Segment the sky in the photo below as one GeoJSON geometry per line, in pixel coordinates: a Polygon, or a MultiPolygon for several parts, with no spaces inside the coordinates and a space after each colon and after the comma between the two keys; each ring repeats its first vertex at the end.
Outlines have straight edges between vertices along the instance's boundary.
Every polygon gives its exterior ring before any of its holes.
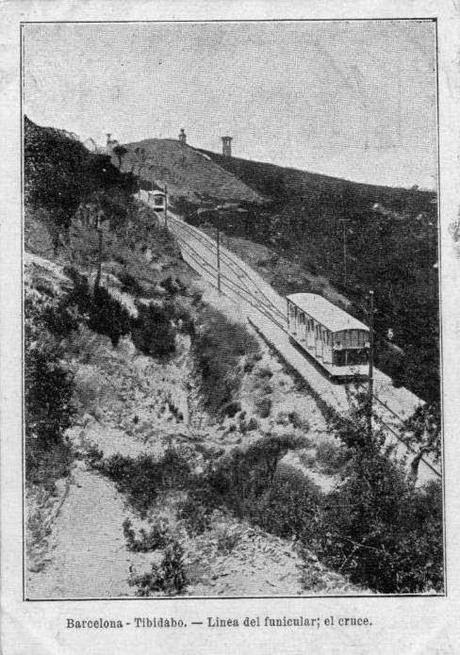
{"type": "Polygon", "coordinates": [[[408,21],[232,22],[200,23],[28,24],[23,27],[23,105],[25,113],[37,124],[67,129],[79,135],[82,140],[90,137],[103,144],[106,131],[122,143],[149,138],[175,138],[184,126],[190,146],[221,151],[221,135],[232,135],[233,155],[366,182],[396,186],[436,188],[436,105],[435,24],[431,21],[408,21]]]}

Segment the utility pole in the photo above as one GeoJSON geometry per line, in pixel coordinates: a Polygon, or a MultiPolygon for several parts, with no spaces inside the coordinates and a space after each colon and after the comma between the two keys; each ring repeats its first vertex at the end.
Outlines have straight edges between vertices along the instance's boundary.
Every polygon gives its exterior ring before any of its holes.
{"type": "Polygon", "coordinates": [[[348,221],[345,219],[339,219],[342,224],[343,232],[343,271],[344,279],[343,283],[345,287],[347,284],[347,229],[348,221]]]}
{"type": "Polygon", "coordinates": [[[168,188],[166,183],[164,188],[165,198],[165,205],[164,209],[165,223],[165,227],[167,230],[168,226],[168,188]]]}
{"type": "Polygon", "coordinates": [[[369,319],[369,361],[368,384],[368,429],[369,437],[372,437],[372,425],[373,403],[373,386],[374,378],[373,380],[374,372],[373,370],[374,366],[374,292],[372,289],[369,293],[370,306],[369,319]]]}
{"type": "Polygon", "coordinates": [[[102,256],[103,238],[102,221],[101,221],[103,213],[100,209],[97,214],[96,223],[96,228],[98,232],[98,269],[96,277],[95,286],[95,290],[99,288],[102,272],[102,256]]]}
{"type": "Polygon", "coordinates": [[[217,228],[216,248],[217,256],[217,284],[218,292],[221,293],[221,281],[220,260],[220,230],[218,226],[217,228]]]}

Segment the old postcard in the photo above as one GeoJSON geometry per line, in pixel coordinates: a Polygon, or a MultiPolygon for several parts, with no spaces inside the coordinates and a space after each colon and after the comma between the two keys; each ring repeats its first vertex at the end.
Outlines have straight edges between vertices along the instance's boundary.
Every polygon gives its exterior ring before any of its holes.
{"type": "Polygon", "coordinates": [[[2,641],[4,653],[282,653],[457,653],[458,571],[454,551],[459,528],[456,438],[459,388],[458,281],[460,229],[458,164],[459,8],[439,3],[330,3],[320,11],[308,3],[232,3],[220,6],[130,2],[120,5],[24,2],[5,6],[4,51],[5,174],[2,275],[2,641]]]}

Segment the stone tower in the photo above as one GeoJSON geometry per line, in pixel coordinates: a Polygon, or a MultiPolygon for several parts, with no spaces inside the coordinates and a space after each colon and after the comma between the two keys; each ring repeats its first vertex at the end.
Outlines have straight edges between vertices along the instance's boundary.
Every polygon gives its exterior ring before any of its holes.
{"type": "Polygon", "coordinates": [[[232,156],[231,147],[232,137],[230,136],[222,136],[221,139],[222,139],[223,149],[223,156],[230,157],[232,156]]]}
{"type": "Polygon", "coordinates": [[[181,145],[186,145],[186,134],[184,130],[184,128],[181,128],[178,138],[181,145]]]}

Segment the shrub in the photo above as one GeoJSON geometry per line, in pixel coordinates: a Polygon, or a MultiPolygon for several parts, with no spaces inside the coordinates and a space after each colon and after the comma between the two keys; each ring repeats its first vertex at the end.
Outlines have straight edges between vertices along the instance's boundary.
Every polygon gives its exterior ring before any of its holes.
{"type": "Polygon", "coordinates": [[[145,293],[145,289],[134,276],[125,269],[117,276],[122,284],[122,291],[129,293],[135,296],[143,296],[145,293]]]}
{"type": "Polygon", "coordinates": [[[271,412],[272,403],[271,399],[267,397],[264,397],[257,400],[255,404],[260,418],[264,419],[269,417],[271,412]]]}
{"type": "Polygon", "coordinates": [[[66,337],[73,331],[78,329],[83,318],[75,305],[69,304],[68,299],[65,297],[59,301],[57,305],[50,305],[44,310],[43,317],[43,321],[46,328],[52,333],[58,337],[62,338],[66,337]]]}
{"type": "Polygon", "coordinates": [[[256,418],[255,417],[251,417],[248,422],[246,426],[246,430],[249,431],[247,432],[257,430],[259,427],[259,425],[256,418]]]}
{"type": "Polygon", "coordinates": [[[271,379],[273,376],[273,372],[267,367],[260,367],[257,371],[257,376],[262,379],[265,380],[271,379]]]}
{"type": "Polygon", "coordinates": [[[103,461],[100,467],[100,471],[112,479],[120,491],[127,494],[129,501],[133,506],[143,517],[156,499],[160,490],[176,487],[184,487],[189,479],[191,469],[185,460],[175,449],[170,447],[161,459],[156,462],[150,455],[141,455],[134,459],[124,457],[117,454],[108,459],[103,461]]]}
{"type": "Polygon", "coordinates": [[[171,276],[162,281],[161,285],[170,296],[174,296],[177,294],[185,294],[186,290],[186,287],[181,280],[177,277],[173,280],[171,276]]]}
{"type": "Polygon", "coordinates": [[[148,305],[138,304],[138,317],[132,323],[132,336],[134,345],[143,353],[155,357],[164,358],[173,354],[176,348],[175,337],[175,330],[171,320],[170,313],[164,308],[151,303],[148,305]]]}
{"type": "Polygon", "coordinates": [[[317,486],[302,474],[288,475],[284,472],[278,472],[274,478],[272,483],[259,498],[257,503],[253,504],[249,509],[249,516],[252,521],[264,529],[282,538],[294,537],[308,542],[316,532],[321,509],[322,497],[317,486]]]}
{"type": "Polygon", "coordinates": [[[119,301],[113,298],[107,290],[97,285],[94,290],[93,303],[91,307],[90,315],[88,324],[89,328],[101,334],[107,335],[111,340],[114,347],[118,344],[120,337],[130,333],[131,325],[130,315],[127,309],[123,307],[119,301]]]}
{"type": "Polygon", "coordinates": [[[310,427],[308,421],[303,420],[298,413],[294,410],[288,413],[288,418],[293,427],[297,429],[303,429],[307,431],[311,428],[310,427]]]}
{"type": "Polygon", "coordinates": [[[217,552],[223,554],[227,555],[231,553],[238,544],[242,536],[236,531],[230,528],[226,527],[218,533],[216,541],[217,548],[217,552]]]}
{"type": "Polygon", "coordinates": [[[199,379],[199,386],[206,408],[210,411],[222,415],[225,406],[232,402],[241,382],[241,376],[239,370],[240,358],[245,355],[257,352],[259,348],[257,341],[243,326],[230,321],[221,313],[209,307],[201,312],[201,327],[193,336],[193,352],[196,372],[199,379]]]}
{"type": "Polygon", "coordinates": [[[188,583],[184,561],[184,552],[182,546],[177,540],[171,539],[166,547],[164,556],[160,566],[152,563],[151,568],[151,572],[135,577],[129,581],[129,584],[137,587],[136,595],[144,597],[150,596],[152,592],[161,591],[168,595],[174,595],[183,593],[188,583]]]}
{"type": "Polygon", "coordinates": [[[231,418],[233,418],[240,410],[241,412],[241,403],[238,401],[232,401],[228,403],[222,408],[222,414],[231,418]]]}
{"type": "Polygon", "coordinates": [[[257,498],[263,494],[272,485],[279,461],[284,457],[289,450],[299,448],[304,445],[303,439],[294,437],[290,435],[276,436],[269,435],[253,443],[245,450],[238,448],[234,450],[227,456],[222,458],[216,468],[210,472],[206,483],[239,515],[244,515],[250,512],[250,508],[257,503],[257,498]]]}
{"type": "Polygon", "coordinates": [[[168,531],[166,525],[154,525],[147,533],[142,527],[140,531],[140,538],[137,538],[130,520],[126,518],[123,523],[123,531],[127,544],[128,550],[135,552],[149,552],[165,546],[168,541],[168,531]]]}
{"type": "Polygon", "coordinates": [[[71,424],[75,409],[73,402],[74,382],[73,372],[64,361],[64,350],[49,333],[42,331],[39,323],[34,324],[30,321],[35,317],[26,314],[25,339],[25,428],[26,450],[26,474],[28,481],[47,482],[52,486],[55,479],[67,473],[70,462],[70,447],[64,438],[64,432],[71,424]]]}
{"type": "Polygon", "coordinates": [[[178,508],[178,517],[183,521],[188,532],[191,536],[201,534],[208,530],[211,524],[211,517],[213,509],[209,494],[204,490],[198,490],[193,493],[189,493],[187,499],[180,504],[178,508]]]}
{"type": "Polygon", "coordinates": [[[99,449],[94,444],[89,447],[87,451],[86,456],[88,463],[91,468],[98,468],[103,458],[103,452],[99,449]]]}
{"type": "Polygon", "coordinates": [[[334,443],[330,441],[321,441],[316,448],[316,460],[322,465],[325,472],[329,474],[333,474],[338,472],[343,469],[350,457],[350,453],[344,445],[339,442],[334,443]]]}
{"type": "Polygon", "coordinates": [[[98,285],[94,289],[94,293],[90,290],[87,278],[73,268],[66,268],[65,272],[73,280],[73,289],[62,299],[62,308],[68,308],[74,306],[78,308],[78,312],[86,319],[89,328],[100,334],[108,336],[111,340],[113,347],[117,345],[121,336],[129,334],[131,326],[130,316],[128,310],[104,288],[98,285]]]}

